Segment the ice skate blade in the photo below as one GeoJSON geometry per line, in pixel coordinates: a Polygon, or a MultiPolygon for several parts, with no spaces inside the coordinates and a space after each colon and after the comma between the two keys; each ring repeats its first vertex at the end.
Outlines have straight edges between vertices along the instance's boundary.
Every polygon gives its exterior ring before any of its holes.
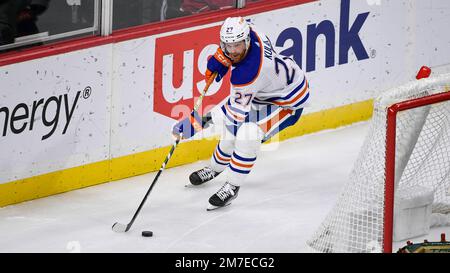
{"type": "Polygon", "coordinates": [[[188,188],[198,188],[203,187],[205,183],[200,184],[196,185],[191,183],[188,183],[183,187],[188,188]]]}
{"type": "Polygon", "coordinates": [[[230,205],[232,203],[228,203],[223,206],[216,206],[209,204],[206,210],[209,211],[211,211],[226,207],[230,205]]]}

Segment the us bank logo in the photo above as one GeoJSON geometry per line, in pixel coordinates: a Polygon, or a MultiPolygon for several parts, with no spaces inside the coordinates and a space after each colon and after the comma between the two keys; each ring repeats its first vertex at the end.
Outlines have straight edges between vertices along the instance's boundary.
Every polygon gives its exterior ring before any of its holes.
{"type": "MultiPolygon", "coordinates": [[[[340,0],[340,8],[329,12],[335,12],[339,16],[329,16],[338,19],[334,21],[327,19],[307,24],[300,23],[284,28],[280,28],[278,34],[270,37],[276,51],[285,56],[292,57],[306,73],[311,72],[364,61],[376,57],[376,50],[369,50],[361,36],[370,30],[365,26],[369,20],[370,11],[356,12],[351,8],[350,0],[340,0]],[[324,38],[324,43],[318,47],[318,40],[324,38]]],[[[154,84],[155,90],[154,111],[169,117],[176,119],[186,116],[193,109],[194,99],[199,96],[205,85],[204,74],[208,57],[214,54],[219,44],[220,24],[219,26],[177,34],[156,39],[154,84]]],[[[203,112],[207,112],[213,106],[217,104],[230,94],[230,72],[220,83],[211,86],[203,102],[203,112]]],[[[367,0],[368,7],[381,5],[381,0],[367,0]]]]}
{"type": "MultiPolygon", "coordinates": [[[[206,85],[205,77],[206,65],[209,56],[213,55],[218,47],[220,26],[162,37],[156,39],[155,44],[154,100],[153,105],[154,111],[168,117],[175,119],[179,119],[184,116],[192,110],[195,102],[200,95],[206,85]]],[[[221,82],[212,84],[203,100],[200,113],[206,113],[230,94],[230,72],[221,82]]]]}

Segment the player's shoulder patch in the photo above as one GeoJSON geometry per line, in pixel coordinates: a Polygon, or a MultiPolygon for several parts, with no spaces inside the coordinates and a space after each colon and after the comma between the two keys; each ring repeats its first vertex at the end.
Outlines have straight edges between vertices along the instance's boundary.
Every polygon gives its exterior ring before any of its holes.
{"type": "Polygon", "coordinates": [[[251,44],[250,49],[247,55],[244,60],[237,64],[232,71],[231,80],[232,85],[247,85],[253,82],[258,76],[261,68],[262,62],[262,46],[260,40],[255,32],[251,31],[251,44]]]}

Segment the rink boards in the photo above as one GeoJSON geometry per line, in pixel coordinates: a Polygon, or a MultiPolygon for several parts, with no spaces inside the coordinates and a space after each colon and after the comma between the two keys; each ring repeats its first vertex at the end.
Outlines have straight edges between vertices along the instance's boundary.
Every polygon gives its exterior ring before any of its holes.
{"type": "MultiPolygon", "coordinates": [[[[10,63],[0,61],[0,176],[0,206],[7,205],[157,170],[169,151],[172,141],[170,130],[175,121],[189,113],[205,84],[203,77],[207,59],[218,47],[218,32],[222,18],[209,18],[206,24],[147,35],[141,29],[103,38],[94,46],[84,46],[70,52],[55,53],[10,63]]],[[[441,34],[445,26],[450,26],[450,4],[446,1],[353,1],[313,1],[304,4],[244,15],[270,38],[276,51],[294,58],[308,74],[311,91],[310,102],[298,124],[282,132],[276,141],[369,119],[372,111],[372,99],[384,90],[397,86],[413,79],[418,68],[423,65],[446,67],[450,62],[450,36],[441,34]]],[[[169,167],[209,158],[217,142],[215,135],[208,131],[192,140],[184,142],[176,149],[169,167]]],[[[212,85],[204,101],[202,111],[207,112],[229,95],[228,75],[225,81],[212,85]]]]}

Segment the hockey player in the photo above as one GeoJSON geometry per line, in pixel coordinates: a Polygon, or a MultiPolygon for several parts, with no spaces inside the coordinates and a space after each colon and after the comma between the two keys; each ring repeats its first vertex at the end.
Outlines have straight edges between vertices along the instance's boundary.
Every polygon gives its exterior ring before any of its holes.
{"type": "MultiPolygon", "coordinates": [[[[192,185],[199,185],[211,180],[221,173],[226,173],[226,182],[209,200],[209,210],[225,206],[237,197],[241,184],[250,172],[256,161],[258,152],[261,144],[282,130],[296,123],[299,119],[309,95],[308,83],[304,73],[296,63],[290,58],[279,55],[275,52],[268,37],[264,34],[258,31],[241,17],[230,17],[225,20],[220,31],[220,46],[215,53],[208,61],[205,75],[207,80],[211,77],[214,72],[218,73],[215,81],[220,81],[231,68],[231,94],[222,104],[215,107],[210,113],[213,125],[222,128],[221,138],[210,160],[209,165],[191,174],[189,178],[192,185]]],[[[194,110],[190,117],[180,121],[173,128],[173,134],[178,137],[182,134],[183,138],[190,138],[205,125],[205,118],[201,118],[194,110]]]]}

